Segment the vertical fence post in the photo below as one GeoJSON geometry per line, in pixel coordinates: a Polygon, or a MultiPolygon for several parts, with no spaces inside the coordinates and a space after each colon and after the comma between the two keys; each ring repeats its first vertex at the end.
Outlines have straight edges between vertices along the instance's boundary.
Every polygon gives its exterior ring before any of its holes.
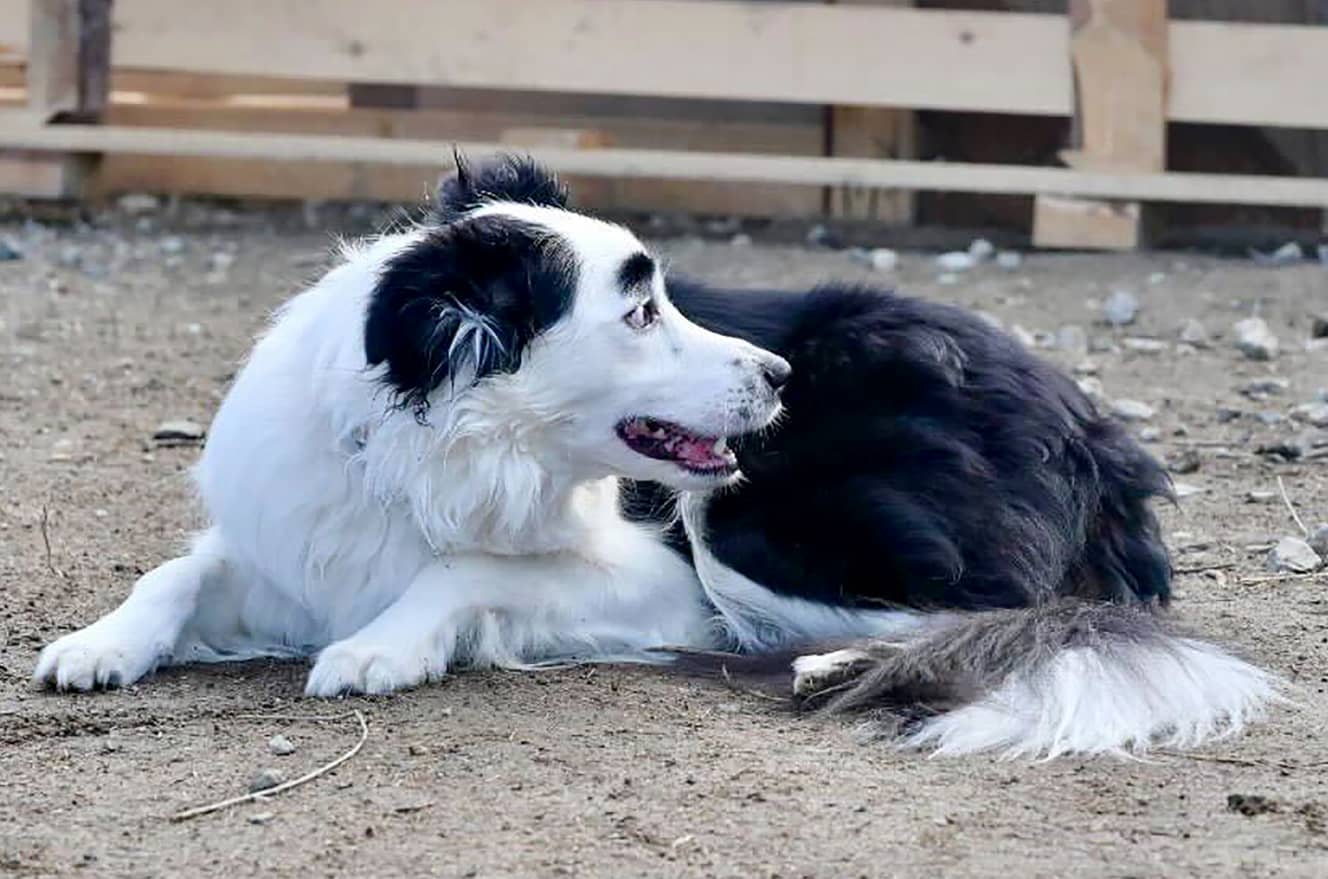
{"type": "MultiPolygon", "coordinates": [[[[833,106],[828,109],[826,124],[827,153],[832,156],[863,158],[914,158],[917,154],[916,116],[911,110],[877,107],[833,106]]],[[[856,187],[833,187],[828,190],[828,213],[836,218],[868,220],[896,225],[912,224],[915,214],[915,193],[908,190],[893,190],[856,187]]],[[[828,0],[839,5],[912,7],[915,0],[828,0]]]]}
{"type": "MultiPolygon", "coordinates": [[[[1075,87],[1074,148],[1061,152],[1061,159],[1070,167],[1083,170],[1157,172],[1166,169],[1167,0],[1070,0],[1071,56],[1075,87]]],[[[1133,249],[1143,244],[1146,236],[1146,209],[1138,203],[1039,195],[1035,201],[1033,239],[1035,246],[1104,249],[1133,249]]]]}
{"type": "MultiPolygon", "coordinates": [[[[38,122],[45,123],[98,121],[108,104],[110,73],[111,0],[30,0],[30,34],[26,66],[27,109],[38,122]]],[[[81,196],[96,166],[96,157],[88,154],[57,154],[22,151],[0,153],[0,191],[32,198],[67,198],[81,196]]]]}

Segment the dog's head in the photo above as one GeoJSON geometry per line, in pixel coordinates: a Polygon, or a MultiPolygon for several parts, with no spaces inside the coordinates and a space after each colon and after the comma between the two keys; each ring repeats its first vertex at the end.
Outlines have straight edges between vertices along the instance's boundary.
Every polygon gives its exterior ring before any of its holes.
{"type": "MultiPolygon", "coordinates": [[[[365,338],[368,364],[383,365],[383,376],[400,401],[426,422],[430,406],[444,399],[453,404],[482,386],[513,392],[503,398],[541,413],[554,457],[581,476],[621,475],[690,489],[711,486],[735,479],[738,467],[726,439],[766,427],[779,411],[778,391],[790,372],[785,360],[740,340],[712,333],[690,322],[670,303],[659,263],[626,228],[570,211],[565,190],[552,175],[528,159],[506,157],[472,169],[459,159],[457,174],[442,183],[431,223],[384,265],[369,305],[365,338]]],[[[531,412],[512,412],[513,419],[529,418],[531,412]]]]}

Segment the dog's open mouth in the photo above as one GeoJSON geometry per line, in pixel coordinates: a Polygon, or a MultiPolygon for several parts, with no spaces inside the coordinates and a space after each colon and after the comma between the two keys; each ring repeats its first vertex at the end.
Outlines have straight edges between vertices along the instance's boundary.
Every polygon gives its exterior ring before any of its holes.
{"type": "Polygon", "coordinates": [[[702,436],[675,424],[650,417],[633,417],[620,422],[616,429],[619,436],[628,447],[645,457],[672,462],[689,471],[702,474],[725,475],[735,472],[738,467],[737,459],[728,447],[726,438],[702,436]]]}

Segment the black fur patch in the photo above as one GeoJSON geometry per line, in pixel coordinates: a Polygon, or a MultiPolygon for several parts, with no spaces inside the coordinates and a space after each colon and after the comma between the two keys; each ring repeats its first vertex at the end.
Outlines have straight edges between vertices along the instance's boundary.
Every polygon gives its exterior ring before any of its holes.
{"type": "Polygon", "coordinates": [[[450,222],[470,211],[491,202],[505,201],[559,208],[568,207],[568,191],[553,173],[527,156],[500,155],[473,166],[458,152],[455,157],[456,173],[440,182],[433,208],[433,218],[440,223],[450,222]]]}
{"type": "MultiPolygon", "coordinates": [[[[787,358],[793,375],[782,394],[787,416],[776,429],[733,445],[747,481],[714,497],[705,520],[710,551],[727,565],[774,592],[833,605],[976,609],[1033,606],[1059,594],[1112,601],[1167,600],[1171,568],[1149,501],[1170,494],[1166,473],[1118,425],[1102,417],[1068,377],[965,310],[862,288],[830,287],[801,294],[778,291],[723,291],[670,277],[671,299],[686,316],[711,330],[745,339],[787,358]]],[[[637,485],[626,496],[628,513],[646,517],[662,506],[659,487],[637,485]]],[[[686,543],[675,525],[672,540],[686,543]]]]}
{"type": "Polygon", "coordinates": [[[621,289],[625,291],[632,291],[642,287],[648,287],[654,276],[656,266],[654,260],[648,255],[644,253],[638,253],[627,258],[623,263],[618,272],[618,281],[621,289]]]}
{"type": "Polygon", "coordinates": [[[378,280],[366,315],[365,350],[369,365],[387,364],[386,380],[402,405],[410,406],[422,421],[427,411],[429,394],[446,381],[456,381],[460,375],[473,382],[492,374],[515,372],[530,341],[568,312],[576,288],[578,271],[574,257],[557,237],[507,217],[492,216],[455,222],[430,231],[425,238],[387,262],[378,280]]]}

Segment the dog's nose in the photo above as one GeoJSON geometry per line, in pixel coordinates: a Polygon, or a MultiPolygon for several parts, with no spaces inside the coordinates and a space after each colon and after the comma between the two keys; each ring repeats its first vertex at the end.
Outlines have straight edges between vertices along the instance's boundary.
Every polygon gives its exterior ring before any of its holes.
{"type": "Polygon", "coordinates": [[[783,358],[773,357],[763,363],[763,372],[769,386],[776,392],[782,389],[787,383],[791,375],[791,365],[783,358]]]}

